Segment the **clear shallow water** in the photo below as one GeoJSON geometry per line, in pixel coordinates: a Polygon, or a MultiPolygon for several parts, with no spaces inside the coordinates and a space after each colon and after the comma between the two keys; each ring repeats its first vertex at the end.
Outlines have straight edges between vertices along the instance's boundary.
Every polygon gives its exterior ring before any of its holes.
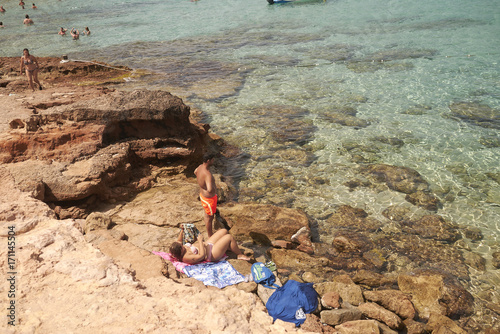
{"type": "MultiPolygon", "coordinates": [[[[302,208],[322,225],[322,218],[335,211],[335,205],[346,204],[362,208],[384,222],[382,211],[390,205],[406,205],[403,194],[390,191],[378,192],[365,188],[350,191],[343,183],[358,178],[359,156],[366,162],[383,163],[413,168],[425,177],[444,205],[437,213],[461,225],[480,227],[485,237],[483,241],[470,244],[471,249],[482,254],[489,262],[492,252],[500,250],[500,137],[498,123],[500,104],[500,8],[497,0],[417,1],[346,0],[270,6],[263,0],[146,1],[90,1],[78,2],[50,0],[38,3],[39,10],[21,10],[16,1],[3,2],[7,12],[0,16],[6,28],[0,30],[0,56],[18,56],[25,46],[36,56],[58,56],[67,53],[72,59],[98,60],[152,70],[165,76],[147,84],[151,88],[178,89],[187,103],[203,110],[214,131],[247,153],[236,173],[242,192],[241,198],[302,208]],[[280,123],[275,114],[264,115],[258,111],[275,105],[299,107],[308,111],[293,118],[312,129],[305,146],[279,142],[270,133],[280,123]],[[487,128],[450,117],[450,105],[456,102],[474,102],[492,107],[497,118],[487,128]],[[370,122],[366,127],[345,126],[331,121],[329,115],[340,107],[356,110],[357,119],[370,122]],[[60,26],[67,28],[89,26],[92,35],[76,41],[56,35],[60,26]],[[36,23],[31,27],[23,27],[22,20],[27,12],[36,23]],[[276,120],[262,123],[266,116],[276,120]]],[[[488,280],[498,283],[500,275],[488,262],[488,280]]]]}

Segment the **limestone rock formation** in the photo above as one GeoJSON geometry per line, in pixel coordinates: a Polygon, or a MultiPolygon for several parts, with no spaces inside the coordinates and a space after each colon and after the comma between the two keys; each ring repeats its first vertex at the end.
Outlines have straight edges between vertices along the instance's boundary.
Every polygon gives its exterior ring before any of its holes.
{"type": "Polygon", "coordinates": [[[207,128],[190,120],[189,107],[168,92],[137,90],[132,92],[124,92],[116,91],[93,99],[81,101],[67,105],[51,107],[22,121],[24,130],[12,131],[0,141],[0,145],[3,149],[2,161],[6,163],[19,188],[31,192],[37,192],[37,198],[50,202],[101,201],[112,201],[129,199],[130,195],[151,187],[151,180],[146,173],[140,170],[152,163],[176,165],[179,171],[185,171],[191,168],[202,155],[207,135],[207,128]]]}
{"type": "MultiPolygon", "coordinates": [[[[272,318],[267,315],[264,305],[256,296],[233,287],[221,290],[187,286],[162,276],[161,266],[137,267],[125,263],[136,260],[138,265],[146,256],[123,240],[123,245],[115,244],[115,250],[100,243],[103,252],[86,242],[77,221],[48,219],[41,222],[33,229],[16,235],[17,292],[15,299],[17,307],[17,327],[4,328],[2,323],[3,333],[37,332],[42,333],[63,333],[71,330],[80,333],[108,333],[119,332],[136,333],[144,331],[155,333],[174,333],[188,330],[198,332],[248,332],[257,331],[263,333],[283,332],[283,327],[278,324],[272,324],[272,318]]],[[[0,251],[2,278],[6,269],[7,250],[4,246],[0,251]]],[[[0,295],[0,303],[5,306],[10,302],[5,292],[0,295]]],[[[161,262],[159,257],[151,255],[152,259],[161,262]]],[[[296,332],[289,328],[286,332],[296,332]]]]}

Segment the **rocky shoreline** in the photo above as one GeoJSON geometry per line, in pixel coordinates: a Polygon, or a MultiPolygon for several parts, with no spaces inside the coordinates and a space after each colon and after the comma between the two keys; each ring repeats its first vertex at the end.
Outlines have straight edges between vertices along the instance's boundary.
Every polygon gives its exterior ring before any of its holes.
{"type": "MultiPolygon", "coordinates": [[[[362,209],[343,205],[327,218],[332,244],[318,243],[317,231],[307,215],[298,210],[269,205],[236,202],[238,190],[224,171],[239,150],[209,131],[209,125],[198,122],[183,101],[167,92],[139,90],[128,92],[113,89],[114,84],[133,74],[131,70],[92,63],[62,63],[57,58],[40,58],[43,91],[28,94],[26,78],[18,76],[18,58],[1,58],[0,102],[5,108],[0,119],[0,174],[4,183],[0,210],[1,236],[7,245],[9,228],[15,231],[15,271],[9,269],[9,248],[2,247],[1,273],[16,272],[15,298],[11,298],[3,286],[0,301],[4,305],[14,302],[16,327],[6,326],[7,333],[54,333],[70,329],[75,333],[106,332],[188,332],[281,333],[285,332],[368,333],[498,333],[500,329],[495,321],[500,313],[495,294],[483,293],[479,299],[470,293],[470,270],[484,270],[485,260],[479,255],[469,251],[462,239],[481,240],[480,230],[460,227],[438,216],[439,201],[429,190],[429,185],[417,172],[408,168],[368,163],[361,173],[365,178],[346,185],[353,189],[364,183],[404,193],[409,204],[420,207],[422,214],[416,217],[403,207],[388,207],[383,215],[401,228],[389,229],[362,209]],[[176,272],[172,265],[150,252],[165,251],[183,223],[193,223],[203,230],[201,211],[196,199],[197,187],[192,172],[206,149],[221,153],[216,169],[221,213],[231,227],[231,232],[249,255],[260,261],[272,260],[276,263],[281,284],[290,279],[312,283],[321,298],[321,307],[308,317],[301,329],[279,320],[273,324],[264,305],[271,291],[250,282],[217,290],[176,272]]],[[[250,264],[231,258],[230,263],[244,275],[250,273],[250,264]]],[[[493,258],[493,266],[500,267],[499,256],[493,258]]]]}

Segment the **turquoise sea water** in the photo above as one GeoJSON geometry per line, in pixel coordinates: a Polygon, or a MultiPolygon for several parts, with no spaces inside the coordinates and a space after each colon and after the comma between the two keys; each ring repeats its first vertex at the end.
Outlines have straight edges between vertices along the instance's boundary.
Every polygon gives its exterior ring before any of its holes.
{"type": "Polygon", "coordinates": [[[474,283],[487,281],[500,286],[500,273],[491,266],[491,253],[500,250],[500,10],[498,0],[389,1],[371,0],[302,1],[294,4],[269,6],[265,0],[129,1],[37,1],[38,10],[20,8],[17,1],[1,1],[7,12],[0,17],[6,27],[0,30],[0,56],[20,56],[23,48],[28,47],[34,56],[59,56],[65,54],[73,59],[96,60],[155,71],[164,77],[147,83],[148,87],[167,89],[182,96],[188,104],[202,110],[214,131],[245,152],[235,173],[242,193],[240,200],[252,200],[304,209],[321,226],[338,204],[347,204],[362,208],[382,221],[386,221],[381,212],[390,205],[405,206],[404,194],[360,187],[352,191],[344,184],[359,177],[359,166],[364,162],[382,163],[413,168],[427,180],[444,205],[437,213],[458,224],[480,228],[485,238],[480,242],[469,242],[469,248],[487,258],[487,273],[478,273],[474,283]],[[305,131],[303,145],[294,145],[271,134],[281,123],[283,109],[302,108],[289,118],[305,131]],[[461,102],[488,107],[488,115],[474,122],[458,118],[450,112],[450,105],[461,102]],[[56,35],[60,26],[81,29],[88,25],[93,34],[76,41],[56,35]],[[338,110],[357,114],[357,127],[331,120],[338,110]],[[27,13],[36,23],[28,28],[21,23],[27,13]]]}

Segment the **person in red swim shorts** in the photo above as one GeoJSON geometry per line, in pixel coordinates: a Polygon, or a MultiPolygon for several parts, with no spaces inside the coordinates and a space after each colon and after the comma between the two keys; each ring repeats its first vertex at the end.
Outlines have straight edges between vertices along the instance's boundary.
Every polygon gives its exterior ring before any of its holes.
{"type": "Polygon", "coordinates": [[[206,227],[207,233],[209,238],[213,235],[212,226],[214,218],[217,208],[217,190],[214,177],[210,171],[210,167],[213,163],[216,155],[208,153],[204,155],[202,164],[198,166],[194,172],[197,178],[197,181],[200,188],[200,200],[204,209],[204,220],[206,227]]]}

